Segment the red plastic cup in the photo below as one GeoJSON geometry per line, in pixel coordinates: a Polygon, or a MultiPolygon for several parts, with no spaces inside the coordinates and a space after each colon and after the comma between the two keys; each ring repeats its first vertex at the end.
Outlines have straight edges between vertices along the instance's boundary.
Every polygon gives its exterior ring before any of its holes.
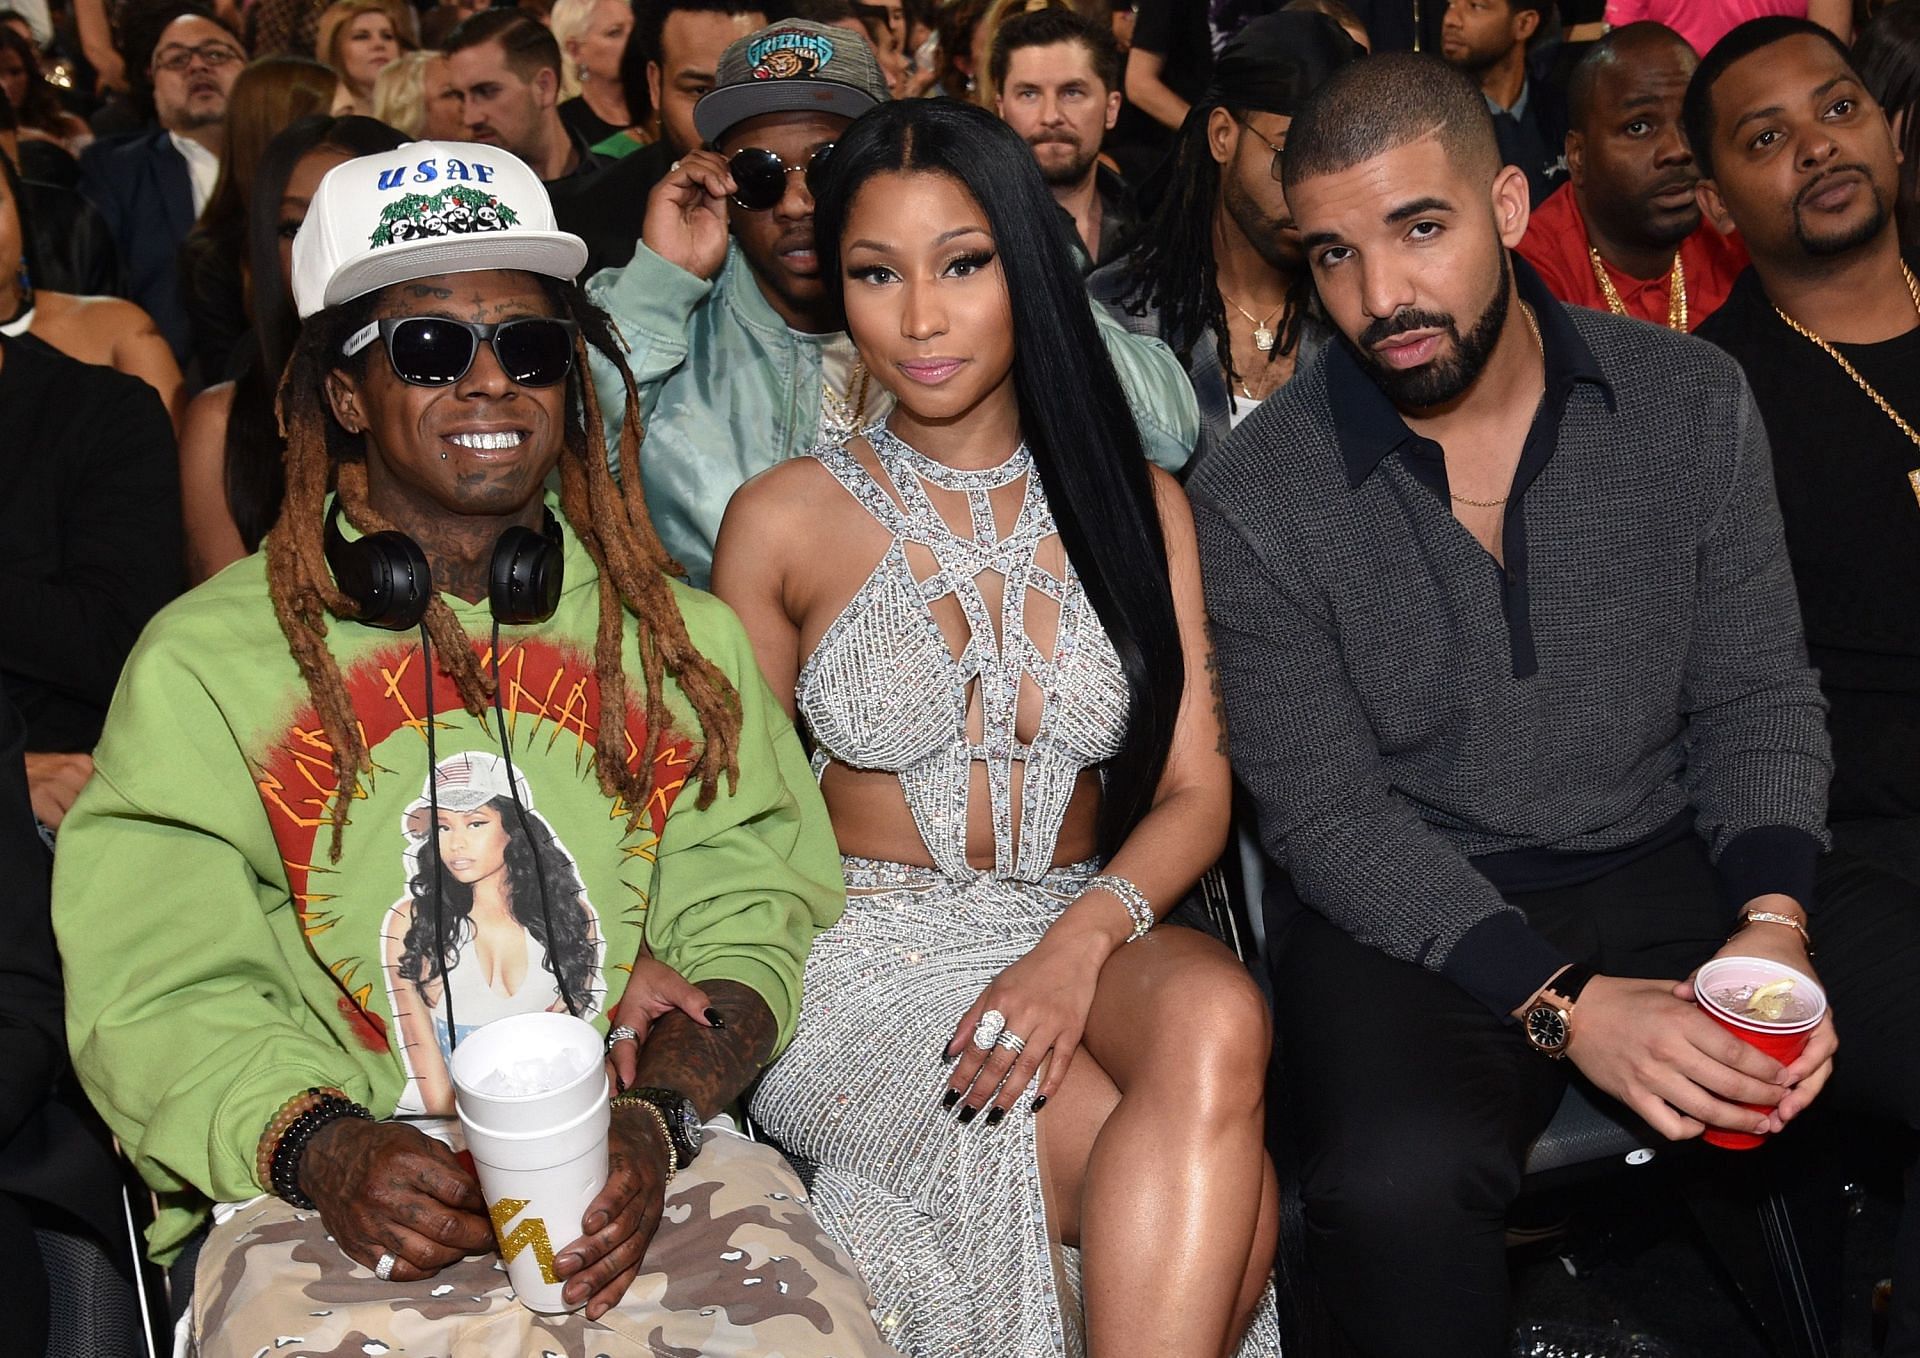
{"type": "MultiPolygon", "coordinates": [[[[1827,1005],[1823,990],[1815,981],[1793,968],[1766,959],[1747,957],[1729,957],[1712,960],[1701,968],[1693,980],[1697,1001],[1705,1013],[1731,1032],[1785,1066],[1790,1065],[1804,1052],[1812,1033],[1825,1016],[1827,1005]],[[1751,986],[1755,988],[1781,980],[1794,980],[1794,996],[1812,1000],[1813,1014],[1790,1022],[1770,1022],[1732,1013],[1710,999],[1709,991],[1751,986]]],[[[1708,1127],[1703,1139],[1709,1144],[1725,1149],[1744,1150],[1761,1147],[1766,1135],[1708,1127]]],[[[1742,1104],[1756,1113],[1771,1113],[1773,1105],[1742,1104]]]]}

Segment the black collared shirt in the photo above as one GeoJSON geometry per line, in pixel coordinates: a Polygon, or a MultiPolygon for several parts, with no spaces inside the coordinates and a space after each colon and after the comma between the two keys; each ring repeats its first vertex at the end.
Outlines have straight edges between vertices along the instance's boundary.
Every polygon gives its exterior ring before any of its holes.
{"type": "MultiPolygon", "coordinates": [[[[1577,382],[1591,383],[1603,393],[1609,410],[1614,408],[1613,390],[1589,347],[1529,264],[1517,255],[1510,255],[1520,299],[1529,306],[1537,321],[1545,364],[1546,386],[1523,447],[1505,509],[1502,533],[1504,568],[1489,555],[1487,563],[1500,589],[1515,678],[1528,678],[1538,670],[1527,581],[1528,549],[1524,507],[1526,493],[1554,455],[1568,398],[1577,382]]],[[[1388,456],[1400,454],[1409,473],[1452,508],[1442,445],[1411,430],[1398,410],[1362,367],[1345,340],[1329,347],[1327,381],[1336,434],[1350,489],[1358,489],[1388,456]]]]}

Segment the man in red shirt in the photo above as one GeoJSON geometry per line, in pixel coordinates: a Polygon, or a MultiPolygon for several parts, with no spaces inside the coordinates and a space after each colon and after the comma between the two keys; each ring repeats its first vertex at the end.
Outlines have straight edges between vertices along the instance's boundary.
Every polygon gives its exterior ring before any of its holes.
{"type": "Polygon", "coordinates": [[[1685,41],[1668,28],[1651,22],[1630,24],[1606,34],[1578,64],[1569,82],[1570,129],[1565,142],[1571,181],[1539,205],[1518,248],[1560,300],[1690,332],[1723,303],[1749,256],[1738,236],[1724,237],[1703,221],[1694,191],[1700,176],[1681,129],[1681,101],[1698,59],[1685,41]]]}

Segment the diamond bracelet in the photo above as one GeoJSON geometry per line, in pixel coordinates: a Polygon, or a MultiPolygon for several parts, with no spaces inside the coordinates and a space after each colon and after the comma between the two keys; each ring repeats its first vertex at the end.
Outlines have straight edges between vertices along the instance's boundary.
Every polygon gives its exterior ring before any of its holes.
{"type": "Polygon", "coordinates": [[[1133,923],[1133,929],[1126,941],[1129,943],[1144,938],[1157,922],[1157,918],[1148,900],[1139,888],[1125,878],[1108,874],[1094,876],[1087,884],[1085,890],[1104,889],[1120,900],[1133,923]]]}

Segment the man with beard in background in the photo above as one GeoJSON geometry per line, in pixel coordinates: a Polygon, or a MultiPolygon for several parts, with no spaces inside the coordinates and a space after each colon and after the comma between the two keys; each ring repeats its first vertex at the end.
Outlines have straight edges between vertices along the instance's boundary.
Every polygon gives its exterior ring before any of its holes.
{"type": "Polygon", "coordinates": [[[1696,329],[1724,302],[1748,256],[1737,234],[1724,235],[1703,221],[1694,193],[1700,174],[1681,123],[1682,98],[1698,60],[1684,40],[1664,25],[1644,21],[1616,29],[1592,45],[1573,71],[1568,90],[1571,125],[1565,141],[1571,180],[1536,208],[1517,252],[1533,264],[1550,291],[1563,302],[1634,317],[1684,332],[1696,329]]]}
{"type": "MultiPolygon", "coordinates": [[[[1920,585],[1920,290],[1911,260],[1902,259],[1895,215],[1899,154],[1885,114],[1864,87],[1845,50],[1821,25],[1771,17],[1736,27],[1704,59],[1687,95],[1688,129],[1701,163],[1705,212],[1721,230],[1741,229],[1754,258],[1724,306],[1699,333],[1735,356],[1747,374],[1764,418],[1810,651],[1827,698],[1835,769],[1829,825],[1838,845],[1920,881],[1920,613],[1912,604],[1920,585]]],[[[1920,1336],[1920,1293],[1895,1304],[1920,1336]]]]}
{"type": "Polygon", "coordinates": [[[1216,62],[1212,83],[1183,124],[1157,203],[1132,254],[1099,270],[1089,288],[1131,331],[1165,341],[1186,367],[1200,412],[1203,431],[1195,462],[1308,361],[1327,333],[1308,307],[1310,291],[1281,180],[1283,149],[1295,109],[1335,71],[1363,53],[1333,18],[1293,11],[1256,18],[1223,48],[1216,62]]]}
{"type": "Polygon", "coordinates": [[[1037,162],[1060,207],[1071,217],[1091,270],[1124,253],[1137,224],[1132,192],[1118,174],[1100,162],[1103,139],[1116,124],[1123,102],[1121,89],[1122,53],[1111,31],[1068,9],[1040,9],[1011,16],[1000,28],[989,60],[999,116],[1033,148],[1037,162]]]}

